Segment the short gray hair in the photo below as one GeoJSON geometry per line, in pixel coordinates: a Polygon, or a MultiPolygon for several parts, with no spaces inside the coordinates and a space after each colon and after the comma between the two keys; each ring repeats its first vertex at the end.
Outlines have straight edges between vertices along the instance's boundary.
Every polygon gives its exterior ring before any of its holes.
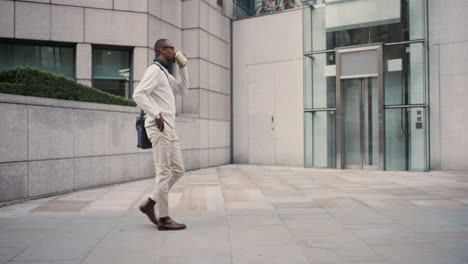
{"type": "Polygon", "coordinates": [[[164,47],[165,43],[169,40],[167,39],[161,39],[157,40],[154,46],[154,50],[155,50],[156,57],[160,55],[160,50],[164,47]]]}

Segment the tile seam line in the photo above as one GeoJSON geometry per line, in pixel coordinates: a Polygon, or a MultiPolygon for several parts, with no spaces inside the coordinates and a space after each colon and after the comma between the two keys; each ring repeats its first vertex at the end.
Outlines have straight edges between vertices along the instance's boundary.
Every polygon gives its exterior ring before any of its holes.
{"type": "Polygon", "coordinates": [[[20,0],[16,0],[11,2],[21,3],[25,3],[34,4],[54,6],[68,7],[81,8],[85,9],[86,13],[86,9],[91,10],[98,10],[114,12],[122,12],[135,14],[139,14],[151,16],[160,20],[180,30],[183,30],[183,27],[174,24],[152,14],[147,10],[146,12],[142,11],[127,10],[121,9],[108,8],[98,7],[79,5],[70,5],[55,3],[47,3],[30,1],[20,0]]]}
{"type": "MultiPolygon", "coordinates": [[[[41,239],[38,239],[36,244],[38,244],[44,241],[45,239],[46,241],[47,234],[43,234],[40,238],[41,239]]],[[[31,246],[27,247],[21,254],[25,252],[28,249],[34,246],[32,244],[31,246]]],[[[31,261],[35,261],[33,260],[21,260],[26,262],[31,261]]],[[[65,222],[65,220],[60,224],[65,225],[66,220],[65,222]]],[[[18,254],[16,257],[15,255],[15,258],[19,256],[18,254]]],[[[49,260],[43,260],[46,261],[51,261],[49,260]]],[[[11,262],[14,263],[16,262],[11,262]]],[[[29,211],[28,213],[30,213],[29,211]]],[[[59,223],[58,225],[60,225],[59,223]]],[[[14,260],[13,258],[12,260],[14,260]]]]}
{"type": "Polygon", "coordinates": [[[111,11],[124,12],[128,13],[145,14],[149,14],[149,12],[129,10],[100,7],[91,6],[79,5],[71,5],[67,4],[55,3],[47,2],[49,3],[31,1],[23,0],[11,0],[12,2],[25,3],[33,4],[48,5],[53,6],[72,7],[100,10],[111,11]]]}
{"type": "Polygon", "coordinates": [[[218,91],[210,90],[209,88],[197,87],[190,87],[189,90],[203,90],[209,92],[215,93],[221,95],[230,96],[230,94],[225,93],[218,91]]]}
{"type": "Polygon", "coordinates": [[[6,262],[4,263],[15,263],[11,261],[15,260],[14,259],[22,254],[28,249],[30,248],[28,247],[26,248],[17,254],[6,262]]]}
{"type": "Polygon", "coordinates": [[[202,60],[206,62],[220,67],[227,70],[232,70],[228,67],[230,66],[224,66],[211,60],[208,58],[203,57],[199,56],[194,56],[196,57],[188,57],[188,59],[195,59],[202,60]]]}
{"type": "Polygon", "coordinates": [[[281,218],[281,214],[275,214],[280,220],[283,224],[286,229],[287,229],[289,234],[293,239],[295,242],[295,246],[299,248],[302,254],[302,255],[307,262],[307,263],[311,263],[308,259],[305,251],[304,247],[303,247],[298,244],[298,240],[300,240],[294,236],[290,229],[284,221],[282,216],[281,218]]]}
{"type": "MultiPolygon", "coordinates": [[[[51,161],[64,160],[75,159],[94,158],[109,157],[116,156],[137,155],[149,155],[153,153],[149,151],[144,151],[146,152],[141,152],[123,153],[107,155],[106,154],[102,155],[79,156],[71,157],[56,158],[44,159],[24,160],[14,161],[4,162],[0,162],[0,165],[13,164],[19,163],[36,162],[51,161]]],[[[223,146],[219,147],[215,147],[197,148],[192,148],[182,149],[182,151],[206,150],[227,149],[229,149],[229,146],[223,146]]],[[[229,121],[219,120],[213,120],[216,121],[220,121],[227,122],[229,121]]],[[[209,120],[211,119],[207,119],[205,120],[209,120]]]]}
{"type": "MultiPolygon", "coordinates": [[[[208,30],[205,29],[201,27],[188,27],[186,28],[181,28],[182,31],[195,30],[200,30],[205,32],[210,36],[212,36],[220,40],[226,44],[230,44],[230,41],[228,41],[224,39],[223,38],[216,35],[208,30]]],[[[232,40],[231,41],[232,43],[232,40]]]]}
{"type": "Polygon", "coordinates": [[[112,226],[106,234],[99,240],[98,240],[92,250],[89,251],[86,255],[86,256],[81,259],[81,264],[86,258],[90,257],[89,256],[97,247],[113,230],[113,228],[118,224],[112,224],[112,226]]]}

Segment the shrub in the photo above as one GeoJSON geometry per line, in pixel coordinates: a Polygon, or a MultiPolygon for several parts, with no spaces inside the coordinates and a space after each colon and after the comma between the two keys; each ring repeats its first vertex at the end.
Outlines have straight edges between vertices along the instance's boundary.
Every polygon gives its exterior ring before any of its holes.
{"type": "Polygon", "coordinates": [[[129,106],[137,106],[133,100],[110,94],[95,88],[80,84],[71,79],[52,73],[35,68],[29,67],[17,67],[9,70],[0,71],[0,93],[4,93],[29,96],[68,100],[87,102],[129,106]]]}

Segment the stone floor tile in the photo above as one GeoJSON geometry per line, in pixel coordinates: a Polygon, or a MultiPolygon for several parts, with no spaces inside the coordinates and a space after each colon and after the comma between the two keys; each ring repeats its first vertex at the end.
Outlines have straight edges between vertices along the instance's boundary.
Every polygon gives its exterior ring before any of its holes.
{"type": "Polygon", "coordinates": [[[78,212],[83,208],[89,204],[89,202],[87,201],[52,201],[42,204],[38,207],[30,211],[35,212],[78,212]]]}
{"type": "Polygon", "coordinates": [[[369,262],[365,261],[367,262],[345,262],[333,263],[336,264],[388,264],[388,263],[384,261],[379,261],[375,262],[373,261],[369,262]]]}
{"type": "Polygon", "coordinates": [[[360,240],[347,233],[343,232],[342,233],[333,235],[327,235],[310,237],[298,240],[299,245],[301,245],[303,251],[310,263],[341,262],[360,262],[381,261],[383,259],[372,251],[367,245],[360,240]]]}
{"type": "Polygon", "coordinates": [[[96,239],[98,240],[104,238],[106,234],[110,232],[113,227],[112,225],[106,225],[100,224],[98,220],[94,223],[88,225],[78,224],[76,222],[70,221],[73,222],[66,225],[48,232],[45,238],[48,239],[78,239],[76,240],[85,239],[96,239]]]}
{"type": "Polygon", "coordinates": [[[404,200],[394,199],[396,200],[362,200],[362,202],[372,207],[414,207],[417,206],[408,201],[404,200]]]}
{"type": "Polygon", "coordinates": [[[399,244],[426,243],[430,240],[420,235],[420,233],[413,232],[404,227],[400,225],[392,224],[387,224],[385,225],[358,225],[346,226],[346,230],[350,231],[354,235],[360,239],[368,245],[378,245],[395,244],[399,244]]]}
{"type": "Polygon", "coordinates": [[[388,203],[387,203],[383,200],[363,200],[363,204],[364,203],[371,207],[387,207],[389,206],[388,203]]]}
{"type": "Polygon", "coordinates": [[[26,203],[14,204],[10,206],[2,207],[0,209],[0,213],[14,213],[29,212],[34,209],[40,206],[42,204],[38,203],[24,202],[26,203]]]}
{"type": "Polygon", "coordinates": [[[385,258],[386,261],[390,264],[403,264],[407,263],[416,264],[466,264],[464,261],[451,254],[449,251],[440,248],[432,244],[401,244],[397,245],[392,245],[370,246],[376,253],[385,258]]]}
{"type": "Polygon", "coordinates": [[[457,202],[452,200],[411,200],[410,202],[418,206],[429,207],[451,208],[465,208],[465,206],[460,203],[457,202]]]}
{"type": "Polygon", "coordinates": [[[440,186],[431,186],[427,187],[422,187],[421,189],[430,194],[432,194],[440,196],[444,198],[450,198],[448,199],[456,198],[460,198],[467,197],[468,189],[468,188],[452,188],[440,186]]]}
{"type": "Polygon", "coordinates": [[[29,261],[52,260],[80,260],[86,257],[89,253],[96,245],[99,241],[96,239],[59,239],[55,240],[42,240],[27,249],[16,257],[15,256],[14,261],[29,261]]]}
{"type": "Polygon", "coordinates": [[[303,253],[300,247],[293,245],[282,245],[278,246],[263,246],[239,248],[234,248],[232,252],[232,264],[256,264],[261,263],[278,264],[282,264],[286,263],[291,264],[309,264],[303,253]]]}
{"type": "Polygon", "coordinates": [[[18,218],[16,217],[0,217],[0,229],[3,226],[5,226],[13,222],[14,221],[18,220],[18,218]]]}
{"type": "Polygon", "coordinates": [[[340,199],[346,199],[348,198],[340,197],[337,199],[335,199],[331,198],[314,200],[314,201],[318,206],[319,207],[324,209],[335,208],[341,208],[341,207],[336,201],[340,199]]]}
{"type": "Polygon", "coordinates": [[[267,201],[227,201],[226,200],[225,205],[226,210],[230,210],[249,209],[269,209],[267,210],[274,209],[274,208],[271,202],[267,201]]]}
{"type": "Polygon", "coordinates": [[[30,216],[26,217],[22,217],[16,221],[10,223],[0,228],[3,229],[52,229],[57,228],[65,224],[69,219],[69,218],[61,216],[56,217],[36,216],[30,216]]]}
{"type": "Polygon", "coordinates": [[[23,251],[26,249],[22,247],[1,247],[0,245],[0,264],[3,264],[8,262],[14,258],[23,251]]]}
{"type": "Polygon", "coordinates": [[[456,224],[463,225],[468,225],[468,208],[464,209],[460,209],[458,208],[454,210],[453,209],[443,208],[437,208],[437,209],[430,211],[435,214],[440,216],[449,221],[456,224]]]}
{"type": "Polygon", "coordinates": [[[223,194],[225,202],[226,201],[262,201],[267,199],[267,198],[260,190],[256,189],[240,189],[236,190],[223,190],[223,194]]]}
{"type": "Polygon", "coordinates": [[[278,214],[276,210],[268,209],[230,209],[232,210],[227,210],[226,213],[228,215],[274,215],[278,214]]]}
{"type": "Polygon", "coordinates": [[[468,250],[467,252],[468,246],[468,240],[448,239],[438,239],[433,241],[433,245],[434,244],[449,251],[455,256],[465,261],[466,262],[468,262],[468,250]]]}
{"type": "Polygon", "coordinates": [[[338,234],[344,231],[344,225],[340,223],[334,219],[329,215],[281,215],[281,218],[291,233],[295,238],[302,238],[312,236],[319,236],[327,234],[338,234]]]}
{"type": "Polygon", "coordinates": [[[275,212],[279,215],[311,215],[324,214],[328,214],[328,213],[325,209],[321,208],[279,208],[281,209],[276,209],[275,212]]]}
{"type": "Polygon", "coordinates": [[[385,215],[390,218],[393,222],[398,223],[413,231],[418,232],[463,232],[468,231],[468,228],[461,225],[454,224],[445,219],[444,218],[419,208],[376,208],[377,211],[385,215]]]}
{"type": "Polygon", "coordinates": [[[222,198],[219,199],[215,198],[210,198],[206,200],[206,205],[207,211],[223,211],[225,210],[225,206],[224,202],[222,198]]]}
{"type": "Polygon", "coordinates": [[[154,264],[158,263],[157,260],[158,250],[154,249],[124,248],[119,248],[118,250],[111,248],[96,248],[90,252],[90,253],[80,264],[101,264],[105,263],[120,264],[138,263],[139,264],[154,264]]]}
{"type": "Polygon", "coordinates": [[[285,197],[274,197],[268,198],[268,200],[275,204],[282,203],[289,203],[287,204],[294,203],[300,203],[304,201],[305,197],[299,196],[287,196],[285,197]]]}
{"type": "MultiPolygon", "coordinates": [[[[428,194],[423,191],[419,189],[413,188],[403,188],[402,186],[398,185],[400,187],[398,188],[380,189],[382,191],[385,193],[395,195],[421,195],[428,194]]],[[[373,187],[374,189],[378,189],[378,188],[373,187]]]]}
{"type": "Polygon", "coordinates": [[[355,209],[362,208],[367,208],[370,206],[360,200],[352,199],[336,199],[332,201],[340,208],[349,208],[347,209],[353,208],[357,208],[355,209]]]}
{"type": "Polygon", "coordinates": [[[301,202],[287,202],[273,203],[273,206],[277,209],[285,208],[288,209],[294,208],[295,209],[300,208],[298,209],[311,208],[318,208],[318,204],[314,202],[310,201],[311,202],[304,202],[305,199],[303,198],[301,202]]]}
{"type": "Polygon", "coordinates": [[[175,256],[177,257],[158,256],[157,259],[157,263],[166,264],[231,264],[231,256],[208,256],[196,257],[192,256],[188,257],[183,257],[175,256]]]}
{"type": "Polygon", "coordinates": [[[206,199],[181,199],[176,208],[173,209],[184,211],[186,210],[193,211],[207,211],[208,208],[206,199]]]}
{"type": "Polygon", "coordinates": [[[157,248],[161,245],[161,237],[156,229],[154,229],[149,232],[148,231],[136,232],[115,230],[105,236],[95,247],[99,248],[121,249],[132,248],[146,249],[157,248]]]}
{"type": "Polygon", "coordinates": [[[463,198],[459,199],[458,198],[454,199],[454,200],[466,206],[468,206],[468,198],[463,198]]]}
{"type": "Polygon", "coordinates": [[[439,200],[443,198],[440,196],[427,193],[424,194],[412,194],[398,195],[394,195],[399,198],[398,199],[410,201],[427,200],[439,200]]]}
{"type": "Polygon", "coordinates": [[[306,196],[311,200],[314,201],[326,199],[332,199],[347,198],[351,198],[350,194],[343,191],[339,191],[335,189],[322,189],[318,191],[314,190],[310,191],[305,191],[306,196]]]}
{"type": "Polygon", "coordinates": [[[398,196],[381,192],[363,192],[357,193],[359,192],[353,192],[355,193],[350,193],[350,196],[358,200],[391,200],[398,199],[398,196]]]}
{"type": "Polygon", "coordinates": [[[339,222],[346,225],[372,224],[387,224],[392,223],[392,220],[388,217],[384,215],[380,214],[374,210],[366,207],[358,207],[354,208],[331,208],[326,210],[339,222]]]}
{"type": "MultiPolygon", "coordinates": [[[[25,204],[41,204],[55,200],[57,200],[64,196],[65,195],[55,195],[57,196],[53,196],[41,198],[32,200],[28,200],[25,204]]],[[[72,192],[71,194],[73,194],[72,192]]]]}
{"type": "Polygon", "coordinates": [[[237,227],[252,227],[260,225],[280,225],[284,223],[281,220],[278,215],[233,215],[228,217],[228,221],[229,225],[230,228],[237,227]]]}
{"type": "Polygon", "coordinates": [[[81,191],[76,192],[68,194],[62,196],[57,199],[59,201],[93,201],[100,198],[101,197],[110,190],[111,187],[104,187],[102,188],[89,190],[81,191]]]}
{"type": "MultiPolygon", "coordinates": [[[[182,192],[178,192],[176,193],[172,192],[170,193],[169,194],[168,200],[169,202],[169,208],[175,208],[179,207],[183,194],[182,192]]],[[[134,204],[135,208],[138,208],[139,205],[145,201],[147,201],[148,196],[147,198],[146,196],[138,202],[134,204]]]]}
{"type": "Polygon", "coordinates": [[[178,215],[172,216],[177,222],[181,222],[187,225],[188,229],[192,232],[228,232],[228,221],[226,215],[210,215],[202,214],[200,215],[192,215],[188,216],[186,215],[176,216],[178,215]]]}
{"type": "Polygon", "coordinates": [[[46,235],[49,230],[41,229],[40,230],[36,229],[0,229],[0,247],[20,247],[27,248],[41,239],[46,235]]]}
{"type": "Polygon", "coordinates": [[[428,241],[437,246],[445,249],[451,252],[452,254],[465,261],[468,262],[468,232],[460,232],[442,233],[424,233],[422,236],[428,241]]]}
{"type": "Polygon", "coordinates": [[[187,185],[206,185],[219,184],[219,181],[216,173],[211,173],[213,174],[205,174],[191,175],[188,179],[187,185]]]}
{"type": "Polygon", "coordinates": [[[227,231],[196,232],[193,232],[189,230],[171,231],[160,231],[155,235],[161,236],[161,243],[158,249],[158,255],[163,256],[199,256],[197,257],[206,256],[225,256],[230,255],[229,239],[229,235],[227,231]]]}
{"type": "Polygon", "coordinates": [[[291,235],[288,229],[283,225],[262,225],[264,226],[244,227],[230,227],[230,240],[232,248],[243,247],[265,246],[278,245],[294,245],[295,241],[291,235]]]}

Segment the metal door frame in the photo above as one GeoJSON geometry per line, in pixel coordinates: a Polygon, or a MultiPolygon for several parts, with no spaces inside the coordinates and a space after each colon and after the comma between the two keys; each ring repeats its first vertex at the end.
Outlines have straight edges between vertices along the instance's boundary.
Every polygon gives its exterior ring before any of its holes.
{"type": "MultiPolygon", "coordinates": [[[[378,115],[379,137],[378,147],[379,151],[378,156],[378,166],[363,166],[363,153],[361,147],[361,164],[360,168],[365,169],[373,169],[384,170],[384,109],[383,65],[383,44],[373,45],[341,48],[335,49],[336,67],[336,159],[337,169],[344,169],[344,158],[343,117],[343,109],[341,81],[345,79],[359,79],[373,77],[377,77],[378,93],[378,115]],[[377,74],[367,74],[347,76],[341,76],[341,54],[360,51],[368,51],[371,50],[377,50],[377,74]]],[[[362,128],[362,124],[360,124],[360,134],[363,133],[362,128]]],[[[346,166],[346,168],[357,168],[357,166],[346,166]]],[[[362,91],[362,79],[361,83],[360,94],[362,91]]],[[[361,111],[361,104],[360,109],[359,114],[361,111]]]]}

